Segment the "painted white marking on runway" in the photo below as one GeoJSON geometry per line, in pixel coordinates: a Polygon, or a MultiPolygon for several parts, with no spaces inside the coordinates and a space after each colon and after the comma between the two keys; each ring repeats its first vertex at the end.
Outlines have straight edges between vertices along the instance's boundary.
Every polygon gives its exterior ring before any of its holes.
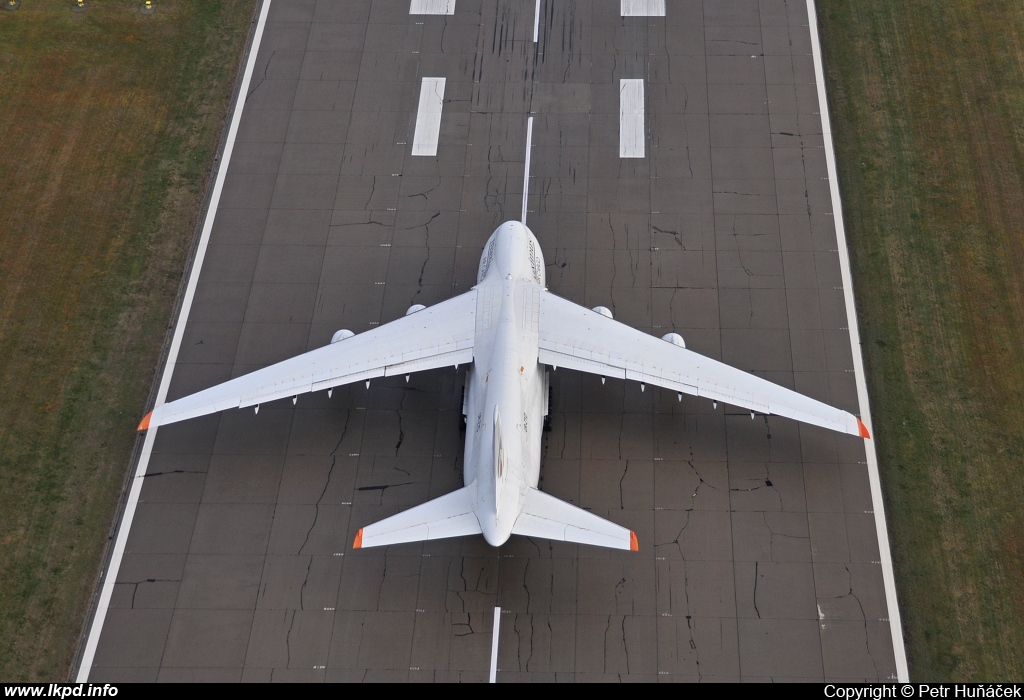
{"type": "Polygon", "coordinates": [[[491,656],[489,679],[489,683],[496,683],[497,663],[497,659],[499,640],[499,632],[501,609],[500,607],[494,607],[494,613],[492,639],[491,656]]]}
{"type": "Polygon", "coordinates": [[[532,142],[533,116],[528,118],[524,175],[523,193],[521,219],[521,221],[525,226],[527,217],[527,204],[528,196],[532,142]]]}
{"type": "Polygon", "coordinates": [[[437,151],[446,78],[424,77],[422,81],[412,151],[412,156],[436,156],[437,151]]]}
{"type": "MultiPolygon", "coordinates": [[[[265,0],[261,10],[234,110],[206,216],[166,362],[158,389],[154,407],[164,404],[180,349],[186,324],[194,298],[233,149],[272,0],[265,0]]],[[[105,572],[98,603],[75,682],[82,683],[87,681],[94,661],[99,640],[125,550],[158,429],[154,428],[146,432],[142,450],[132,483],[108,568],[105,572]]]]}
{"type": "Polygon", "coordinates": [[[538,42],[539,34],[539,25],[541,9],[541,0],[536,0],[535,13],[535,18],[533,34],[533,42],[536,43],[538,42]]]}
{"type": "MultiPolygon", "coordinates": [[[[876,438],[872,424],[854,297],[851,267],[845,232],[825,86],[816,8],[813,0],[806,0],[822,128],[841,270],[861,420],[867,427],[873,438],[876,438]]],[[[879,550],[898,680],[904,683],[909,682],[909,673],[889,542],[874,439],[864,442],[879,550]]]]}
{"type": "Polygon", "coordinates": [[[644,81],[640,79],[620,79],[620,133],[619,144],[620,158],[645,158],[644,99],[644,81]]]}
{"type": "Polygon", "coordinates": [[[454,15],[456,0],[411,0],[410,11],[411,15],[423,14],[436,15],[454,15]]]}
{"type": "Polygon", "coordinates": [[[665,16],[666,12],[665,4],[665,0],[621,0],[621,16],[665,16]]]}

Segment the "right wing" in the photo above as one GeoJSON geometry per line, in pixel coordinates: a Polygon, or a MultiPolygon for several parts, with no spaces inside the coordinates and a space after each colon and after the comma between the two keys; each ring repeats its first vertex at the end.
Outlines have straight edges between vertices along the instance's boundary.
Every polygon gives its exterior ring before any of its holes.
{"type": "Polygon", "coordinates": [[[382,376],[391,376],[472,362],[475,333],[476,290],[471,291],[368,331],[328,345],[188,396],[159,406],[143,419],[138,430],[179,421],[231,408],[241,408],[382,376]]]}
{"type": "Polygon", "coordinates": [[[637,330],[547,292],[543,292],[540,307],[539,338],[539,362],[557,367],[563,367],[600,375],[642,382],[746,408],[752,411],[783,416],[822,427],[866,438],[870,437],[865,426],[856,416],[760,378],[637,330]]]}

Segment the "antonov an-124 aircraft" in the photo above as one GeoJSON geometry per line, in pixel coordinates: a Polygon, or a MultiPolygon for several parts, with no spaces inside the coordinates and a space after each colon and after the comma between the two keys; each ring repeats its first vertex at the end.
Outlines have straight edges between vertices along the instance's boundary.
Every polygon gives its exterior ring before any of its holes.
{"type": "Polygon", "coordinates": [[[468,292],[431,307],[411,306],[405,317],[357,335],[347,330],[337,331],[329,345],[155,408],[140,424],[139,431],[231,408],[256,407],[266,402],[380,377],[469,364],[463,410],[466,426],[463,488],[360,529],[352,545],[357,548],[480,534],[493,546],[501,546],[512,534],[637,551],[639,542],[632,531],[538,490],[543,426],[549,403],[547,367],[570,369],[662,387],[723,402],[764,414],[774,414],[868,439],[867,427],[854,415],[687,350],[682,338],[673,332],[659,339],[615,321],[607,308],[586,309],[552,294],[545,287],[545,264],[538,241],[524,223],[512,221],[503,224],[490,236],[481,257],[476,285],[468,292]]]}

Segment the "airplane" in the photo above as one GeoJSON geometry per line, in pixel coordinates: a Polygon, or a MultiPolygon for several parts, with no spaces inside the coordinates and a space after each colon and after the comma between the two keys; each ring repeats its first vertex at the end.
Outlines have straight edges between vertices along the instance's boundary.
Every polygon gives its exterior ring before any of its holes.
{"type": "Polygon", "coordinates": [[[353,543],[355,549],[479,534],[497,548],[514,535],[638,551],[635,532],[538,490],[542,431],[549,404],[548,367],[571,369],[607,377],[614,377],[675,390],[681,402],[684,393],[743,407],[751,412],[781,416],[869,439],[868,430],[858,417],[686,349],[683,339],[674,332],[658,338],[615,321],[607,308],[587,309],[553,294],[546,289],[545,264],[538,240],[524,222],[508,221],[493,231],[481,255],[476,284],[470,291],[430,307],[414,304],[402,318],[359,334],[340,329],[325,346],[155,408],[140,422],[139,431],[231,408],[256,407],[266,402],[324,390],[383,376],[398,376],[443,367],[469,365],[462,409],[466,420],[464,487],[358,530],[353,543]]]}

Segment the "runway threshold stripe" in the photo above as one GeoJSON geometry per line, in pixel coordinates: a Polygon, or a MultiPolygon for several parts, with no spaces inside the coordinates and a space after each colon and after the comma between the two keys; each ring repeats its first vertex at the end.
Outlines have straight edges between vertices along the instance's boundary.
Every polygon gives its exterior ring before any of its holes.
{"type": "Polygon", "coordinates": [[[620,128],[619,149],[621,158],[645,158],[644,99],[644,81],[640,79],[621,79],[620,84],[620,128]]]}
{"type": "MultiPolygon", "coordinates": [[[[155,407],[164,404],[181,345],[186,324],[193,301],[232,154],[245,101],[249,88],[272,0],[264,0],[260,13],[242,80],[236,99],[228,133],[199,242],[192,264],[187,286],[155,401],[155,407]]],[[[147,431],[116,538],[109,565],[103,576],[99,600],[77,674],[76,682],[83,683],[87,681],[94,661],[100,637],[124,553],[158,430],[154,428],[147,431]]]]}
{"type": "Polygon", "coordinates": [[[423,77],[421,86],[412,151],[412,156],[436,156],[437,152],[446,78],[440,77],[423,77]]]}
{"type": "Polygon", "coordinates": [[[456,0],[411,0],[410,9],[409,14],[447,15],[454,15],[456,0]]]}
{"type": "MultiPolygon", "coordinates": [[[[873,435],[877,436],[872,428],[869,403],[854,296],[851,267],[843,219],[836,164],[828,110],[823,107],[820,111],[830,191],[831,195],[850,339],[861,420],[873,435]]],[[[865,440],[864,443],[879,551],[898,681],[909,682],[909,672],[902,631],[901,617],[896,592],[895,580],[881,489],[875,440],[865,440]]],[[[827,103],[815,0],[806,0],[819,106],[825,107],[827,103]]]]}
{"type": "Polygon", "coordinates": [[[621,0],[621,16],[665,16],[666,12],[665,5],[665,0],[621,0]]]}
{"type": "Polygon", "coordinates": [[[497,658],[499,642],[499,634],[501,607],[494,607],[494,613],[492,639],[491,652],[491,658],[489,678],[489,683],[496,683],[497,663],[497,658]]]}

